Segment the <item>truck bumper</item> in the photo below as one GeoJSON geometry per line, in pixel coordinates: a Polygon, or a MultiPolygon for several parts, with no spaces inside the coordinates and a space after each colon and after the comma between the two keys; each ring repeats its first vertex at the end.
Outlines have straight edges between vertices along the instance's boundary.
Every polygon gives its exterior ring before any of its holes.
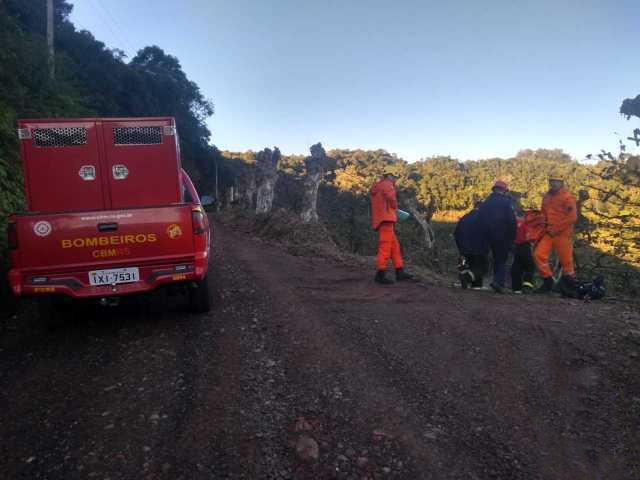
{"type": "Polygon", "coordinates": [[[139,266],[140,280],[135,282],[96,286],[90,285],[88,272],[94,268],[84,270],[68,272],[38,272],[13,269],[9,271],[9,281],[14,296],[63,295],[73,298],[98,298],[112,296],[121,296],[149,292],[162,285],[176,283],[201,280],[206,273],[207,265],[202,263],[198,258],[189,262],[157,265],[139,266]]]}

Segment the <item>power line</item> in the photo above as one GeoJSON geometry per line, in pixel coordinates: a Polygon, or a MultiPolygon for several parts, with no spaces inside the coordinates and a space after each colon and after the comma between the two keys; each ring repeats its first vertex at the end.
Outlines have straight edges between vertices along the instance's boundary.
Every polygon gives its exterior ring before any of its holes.
{"type": "Polygon", "coordinates": [[[97,4],[98,3],[111,19],[116,28],[119,30],[123,37],[126,42],[128,48],[135,54],[135,50],[132,45],[129,41],[128,35],[125,30],[121,26],[119,22],[113,14],[104,5],[101,0],[96,0],[97,4]]]}
{"type": "Polygon", "coordinates": [[[123,47],[127,48],[131,48],[121,35],[117,33],[114,29],[111,24],[112,23],[109,19],[97,6],[92,0],[92,4],[95,12],[101,19],[110,31],[115,41],[119,42],[123,47]]]}
{"type": "Polygon", "coordinates": [[[93,0],[91,0],[95,13],[97,14],[110,31],[115,41],[119,42],[123,44],[125,43],[123,39],[121,39],[119,35],[115,32],[111,25],[108,18],[106,18],[102,11],[98,8],[96,3],[93,3],[93,0]]]}

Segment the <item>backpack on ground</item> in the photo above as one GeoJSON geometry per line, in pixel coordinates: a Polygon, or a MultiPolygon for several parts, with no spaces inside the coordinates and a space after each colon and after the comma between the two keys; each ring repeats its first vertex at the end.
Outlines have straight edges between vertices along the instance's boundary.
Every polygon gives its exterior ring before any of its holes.
{"type": "Polygon", "coordinates": [[[587,282],[577,280],[564,277],[559,282],[560,291],[563,297],[570,298],[574,298],[584,300],[594,300],[601,299],[605,296],[606,292],[604,285],[604,276],[597,276],[594,280],[587,282]]]}

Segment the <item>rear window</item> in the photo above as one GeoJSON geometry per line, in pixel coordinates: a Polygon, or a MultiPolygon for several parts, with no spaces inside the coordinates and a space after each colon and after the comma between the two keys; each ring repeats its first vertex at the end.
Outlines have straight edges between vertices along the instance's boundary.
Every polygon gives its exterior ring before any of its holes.
{"type": "Polygon", "coordinates": [[[183,201],[186,203],[192,203],[195,201],[194,200],[189,189],[183,181],[181,185],[183,201]]]}
{"type": "Polygon", "coordinates": [[[87,129],[82,127],[56,127],[52,128],[37,128],[33,130],[34,145],[37,147],[65,147],[85,145],[87,144],[87,129]]]}
{"type": "Polygon", "coordinates": [[[114,145],[145,145],[162,144],[162,127],[158,126],[156,127],[118,127],[113,129],[114,133],[114,145]]]}

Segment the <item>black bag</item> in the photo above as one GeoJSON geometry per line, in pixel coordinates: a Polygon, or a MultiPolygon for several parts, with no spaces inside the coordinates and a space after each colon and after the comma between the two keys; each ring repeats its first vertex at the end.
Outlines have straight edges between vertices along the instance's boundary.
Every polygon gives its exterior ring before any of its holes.
{"type": "Polygon", "coordinates": [[[560,290],[563,297],[580,299],[585,300],[594,300],[601,299],[605,296],[606,292],[604,285],[604,276],[598,276],[592,281],[588,282],[584,282],[568,277],[563,277],[560,282],[560,290]]]}

